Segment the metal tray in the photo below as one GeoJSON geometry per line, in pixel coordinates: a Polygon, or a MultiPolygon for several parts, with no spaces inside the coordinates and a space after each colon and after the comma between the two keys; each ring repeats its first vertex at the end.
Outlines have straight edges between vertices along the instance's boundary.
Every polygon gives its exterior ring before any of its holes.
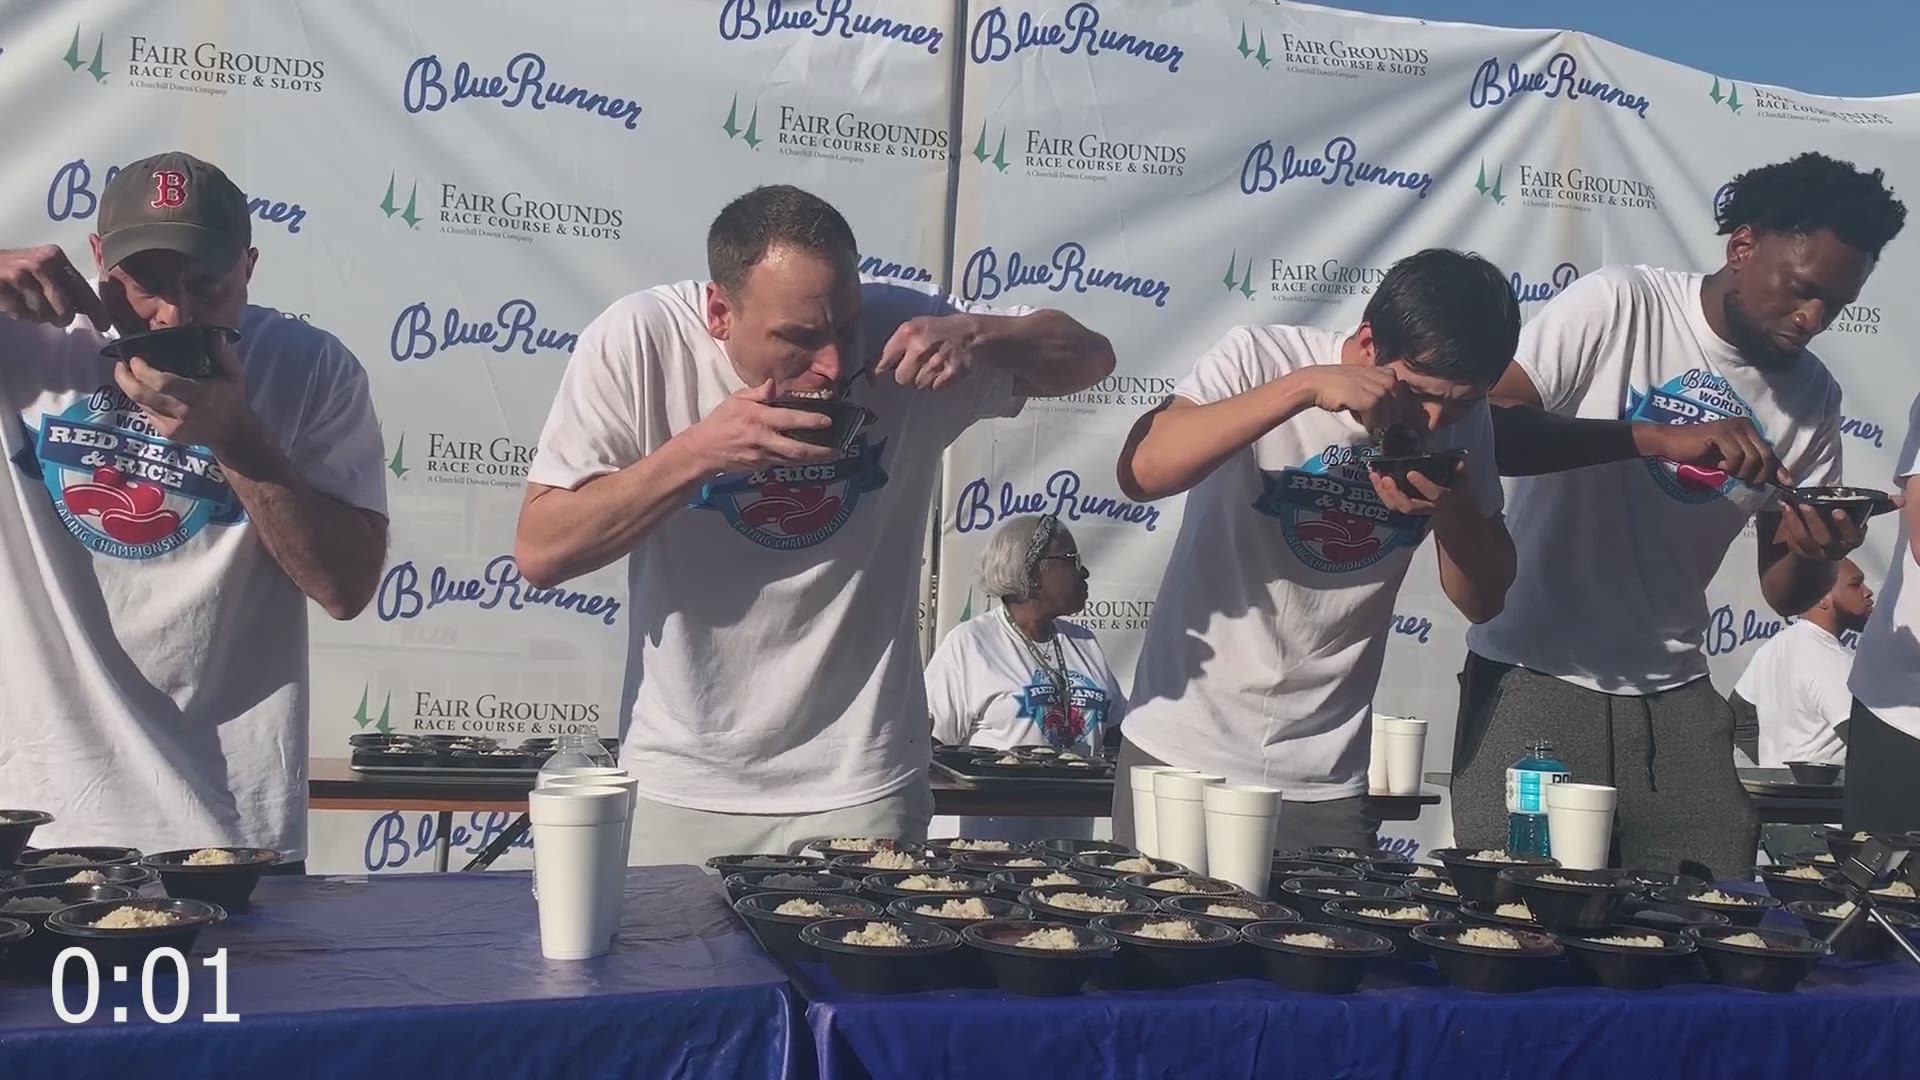
{"type": "Polygon", "coordinates": [[[496,769],[444,766],[373,766],[349,763],[350,771],[370,776],[437,782],[453,783],[473,781],[496,782],[504,785],[514,782],[530,785],[537,779],[539,769],[496,769]]]}
{"type": "Polygon", "coordinates": [[[1822,799],[1838,799],[1844,796],[1844,782],[1825,784],[1807,784],[1795,782],[1790,769],[1782,768],[1743,767],[1737,770],[1742,787],[1749,795],[1789,798],[1822,799]]]}
{"type": "Polygon", "coordinates": [[[933,760],[932,767],[948,777],[977,788],[1041,786],[1051,789],[1111,790],[1114,781],[1111,776],[1097,776],[1063,777],[1048,775],[979,774],[961,771],[939,760],[933,760]]]}

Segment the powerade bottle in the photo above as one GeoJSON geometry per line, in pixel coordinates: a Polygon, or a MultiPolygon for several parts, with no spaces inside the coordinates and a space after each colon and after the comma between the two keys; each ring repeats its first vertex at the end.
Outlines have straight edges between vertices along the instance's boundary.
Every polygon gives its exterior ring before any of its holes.
{"type": "Polygon", "coordinates": [[[1506,803],[1509,814],[1509,832],[1507,849],[1510,853],[1543,856],[1551,854],[1546,807],[1546,789],[1553,784],[1568,781],[1572,778],[1567,766],[1557,758],[1550,741],[1540,740],[1535,742],[1524,756],[1506,771],[1506,803]]]}

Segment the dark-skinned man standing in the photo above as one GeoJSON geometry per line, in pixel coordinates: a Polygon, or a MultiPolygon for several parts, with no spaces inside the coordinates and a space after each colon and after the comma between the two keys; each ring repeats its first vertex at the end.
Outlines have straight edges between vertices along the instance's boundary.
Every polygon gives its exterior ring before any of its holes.
{"type": "Polygon", "coordinates": [[[0,806],[49,810],[57,819],[34,834],[35,845],[124,844],[151,851],[192,846],[247,846],[279,850],[289,871],[302,868],[307,838],[308,598],[336,619],[351,619],[372,599],[384,558],[387,532],[382,443],[362,367],[333,336],[246,299],[259,252],[251,246],[247,198],[217,167],[183,153],[164,153],[128,165],[106,186],[91,246],[98,288],[55,246],[0,252],[0,456],[0,587],[8,594],[0,625],[0,806]],[[156,367],[138,353],[123,361],[101,355],[110,339],[195,324],[238,330],[238,343],[211,338],[217,376],[191,379],[156,367]]]}
{"type": "Polygon", "coordinates": [[[1737,535],[1754,519],[1760,585],[1769,606],[1789,617],[1806,611],[1831,589],[1837,563],[1863,541],[1844,515],[1784,504],[1764,485],[1821,485],[1841,482],[1840,387],[1806,345],[1858,297],[1885,244],[1901,230],[1905,210],[1873,172],[1811,152],[1737,177],[1716,212],[1726,263],[1711,275],[1629,265],[1605,268],[1569,286],[1525,326],[1514,363],[1493,391],[1500,471],[1516,478],[1509,504],[1520,569],[1501,616],[1470,630],[1455,748],[1453,810],[1457,844],[1500,848],[1506,835],[1505,772],[1535,739],[1549,739],[1577,781],[1615,785],[1618,856],[1628,868],[1675,870],[1685,862],[1725,875],[1753,862],[1759,825],[1733,767],[1732,710],[1710,683],[1702,641],[1709,615],[1705,591],[1737,535]]]}

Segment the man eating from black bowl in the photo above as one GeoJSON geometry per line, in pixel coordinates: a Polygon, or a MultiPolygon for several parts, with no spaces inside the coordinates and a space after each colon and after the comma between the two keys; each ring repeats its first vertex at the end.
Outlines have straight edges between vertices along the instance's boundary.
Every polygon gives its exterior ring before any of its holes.
{"type": "Polygon", "coordinates": [[[183,153],[165,153],[127,165],[104,189],[92,248],[99,290],[54,246],[0,252],[0,457],[0,588],[7,595],[0,623],[0,807],[51,811],[56,819],[33,835],[35,845],[126,845],[150,852],[187,847],[236,846],[276,849],[297,871],[306,847],[308,597],[336,619],[352,619],[374,595],[387,539],[382,441],[360,364],[333,336],[246,299],[255,262],[246,198],[217,167],[183,153]],[[150,331],[194,326],[238,331],[237,344],[218,331],[138,339],[150,331]],[[170,336],[197,339],[193,349],[168,348],[170,336]]]}
{"type": "Polygon", "coordinates": [[[628,557],[630,639],[621,763],[640,784],[631,858],[637,865],[696,862],[721,853],[784,851],[807,839],[845,837],[923,838],[931,812],[927,711],[916,634],[916,603],[929,506],[944,449],[979,419],[1018,414],[1026,397],[1074,394],[1108,375],[1114,364],[1108,341],[1057,310],[1002,315],[953,305],[930,291],[861,279],[854,235],[840,212],[819,197],[786,185],[756,188],[723,207],[708,231],[709,279],[657,286],[619,299],[587,327],[567,367],[532,465],[517,534],[516,560],[528,581],[547,588],[628,557]],[[844,396],[859,404],[832,417],[809,409],[844,396]]]}
{"type": "Polygon", "coordinates": [[[1115,784],[1114,835],[1123,843],[1134,842],[1129,769],[1163,763],[1282,791],[1277,847],[1373,847],[1379,822],[1366,803],[1370,717],[1398,591],[1418,547],[1431,532],[1442,590],[1467,619],[1480,622],[1498,612],[1514,572],[1514,553],[1504,525],[1486,393],[1507,363],[1519,332],[1519,309],[1504,274],[1479,256],[1434,248],[1401,260],[1383,277],[1356,328],[1344,332],[1292,326],[1237,326],[1201,357],[1170,399],[1138,421],[1118,463],[1118,479],[1130,498],[1153,501],[1190,490],[1182,523],[1137,664],[1115,784]]]}
{"type": "Polygon", "coordinates": [[[1510,495],[1520,571],[1504,614],[1470,631],[1456,736],[1452,799],[1457,844],[1498,848],[1507,832],[1506,771],[1536,739],[1549,739],[1575,781],[1615,786],[1618,855],[1628,869],[1730,874],[1753,864],[1759,823],[1734,769],[1732,710],[1708,680],[1706,588],[1750,518],[1755,520],[1758,581],[1767,603],[1784,616],[1800,615],[1831,590],[1837,564],[1862,542],[1862,528],[1841,511],[1780,500],[1769,485],[1833,485],[1841,482],[1840,386],[1806,346],[1858,297],[1884,246],[1901,231],[1906,211],[1874,172],[1812,152],[1744,173],[1730,184],[1716,211],[1726,262],[1710,275],[1628,265],[1604,268],[1568,286],[1527,325],[1514,361],[1493,392],[1501,472],[1517,477],[1510,495]]]}

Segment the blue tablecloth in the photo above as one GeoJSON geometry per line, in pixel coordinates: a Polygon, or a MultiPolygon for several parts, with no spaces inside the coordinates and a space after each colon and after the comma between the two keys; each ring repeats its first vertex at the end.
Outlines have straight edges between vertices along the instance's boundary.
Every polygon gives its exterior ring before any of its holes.
{"type": "MultiPolygon", "coordinates": [[[[526,872],[343,878],[267,878],[256,892],[254,910],[205,931],[195,949],[189,1011],[180,1022],[162,1026],[146,1020],[135,971],[130,988],[105,982],[94,1021],[75,1027],[60,1021],[47,990],[0,983],[0,1077],[72,1080],[230,1076],[261,1080],[355,1078],[714,1077],[765,1080],[813,1070],[797,1008],[784,977],[729,912],[719,880],[693,867],[655,867],[630,870],[620,943],[613,955],[586,962],[550,962],[541,957],[535,909],[526,872]],[[242,1017],[237,1024],[207,1024],[198,1018],[214,1008],[213,973],[197,961],[223,945],[230,958],[228,1008],[242,1017]],[[110,1021],[114,1005],[128,1007],[128,1023],[110,1021]]],[[[155,994],[163,1011],[175,1000],[170,975],[155,994]]],[[[76,977],[67,1000],[76,1009],[85,996],[76,977]]]]}
{"type": "Polygon", "coordinates": [[[969,1076],[997,1080],[1105,1078],[1420,1078],[1475,1080],[1650,1080],[1657,1077],[1913,1076],[1920,1065],[1920,970],[1904,963],[1824,963],[1797,992],[1776,995],[1694,983],[1641,993],[1570,987],[1492,996],[1443,986],[1431,965],[1389,965],[1356,995],[1337,997],[1294,993],[1261,981],[1237,981],[1171,991],[1098,992],[1073,998],[1035,999],[983,991],[954,991],[895,997],[861,997],[836,989],[823,967],[803,964],[799,986],[807,996],[821,1080],[878,1080],[895,1077],[969,1076]]]}

